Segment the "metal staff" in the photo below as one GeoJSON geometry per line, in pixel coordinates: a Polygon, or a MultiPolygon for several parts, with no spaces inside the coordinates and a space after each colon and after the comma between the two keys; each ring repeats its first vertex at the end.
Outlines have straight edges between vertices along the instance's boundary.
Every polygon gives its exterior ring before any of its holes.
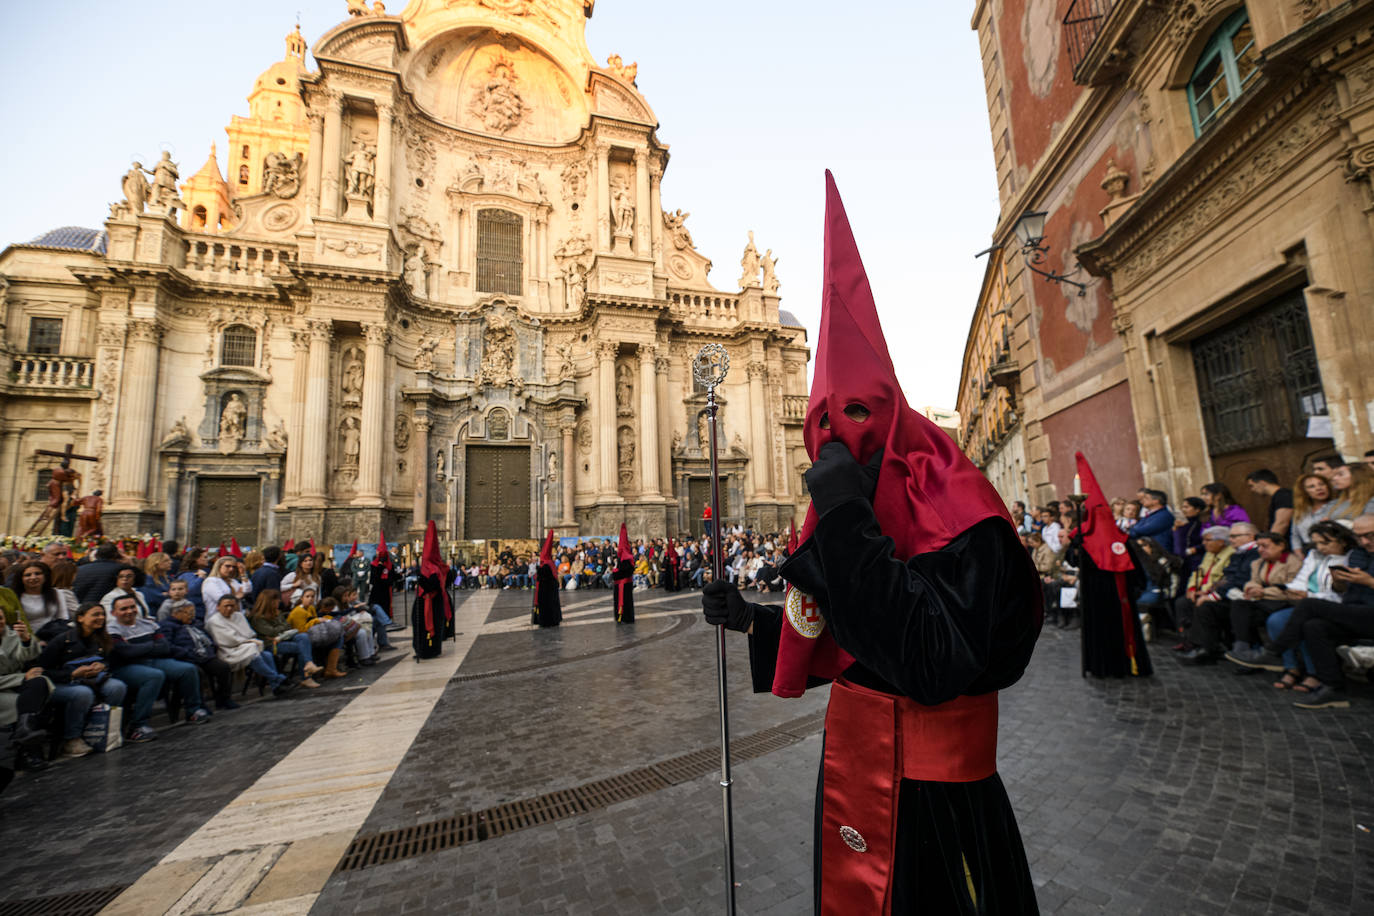
{"type": "MultiPolygon", "coordinates": [[[[726,349],[721,344],[706,344],[698,353],[691,364],[695,380],[706,388],[709,434],[710,476],[710,502],[712,513],[711,537],[713,582],[723,579],[723,557],[720,533],[721,523],[718,467],[716,390],[728,375],[729,359],[726,349]]],[[[721,786],[723,790],[723,807],[726,861],[727,898],[727,913],[732,916],[736,913],[735,896],[733,820],[726,667],[726,628],[722,625],[717,627],[717,657],[718,687],[721,730],[721,786]]]]}

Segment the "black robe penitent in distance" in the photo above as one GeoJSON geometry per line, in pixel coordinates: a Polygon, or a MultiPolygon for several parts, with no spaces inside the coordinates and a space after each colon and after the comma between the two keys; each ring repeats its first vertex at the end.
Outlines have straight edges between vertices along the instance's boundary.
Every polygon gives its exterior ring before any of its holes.
{"type": "Polygon", "coordinates": [[[436,657],[442,654],[442,643],[445,636],[445,618],[443,585],[441,576],[433,574],[419,577],[415,600],[412,606],[411,620],[414,655],[420,659],[436,657]]]}
{"type": "Polygon", "coordinates": [[[621,560],[612,574],[612,588],[615,619],[617,623],[634,623],[633,583],[633,563],[629,560],[621,560]]]}
{"type": "Polygon", "coordinates": [[[394,570],[388,565],[384,563],[375,563],[371,565],[369,579],[369,596],[368,603],[372,606],[380,606],[389,618],[394,618],[392,611],[392,591],[395,575],[394,570]]]}
{"type": "Polygon", "coordinates": [[[664,558],[662,569],[663,587],[666,592],[675,592],[681,589],[680,578],[680,561],[675,555],[669,555],[664,558]]]}
{"type": "MultiPolygon", "coordinates": [[[[938,551],[920,554],[904,564],[893,557],[893,541],[881,535],[870,503],[851,499],[822,515],[812,537],[782,566],[781,575],[805,593],[815,596],[838,645],[857,660],[844,674],[853,683],[932,706],[965,695],[984,694],[1014,685],[1028,664],[1040,628],[1040,583],[1030,558],[1005,519],[987,519],[971,527],[938,551]],[[831,604],[831,596],[843,596],[841,605],[831,604]]],[[[1011,805],[999,774],[977,782],[958,783],[900,780],[892,884],[892,914],[1032,914],[1038,912],[1029,868],[1011,805]]],[[[782,608],[756,604],[750,655],[754,691],[771,690],[783,619],[782,608]]],[[[814,845],[815,904],[821,906],[821,789],[818,785],[814,845]]]]}
{"type": "Polygon", "coordinates": [[[537,568],[534,592],[534,602],[532,614],[532,622],[541,627],[556,627],[560,625],[562,617],[561,608],[561,598],[557,579],[549,564],[540,563],[537,568]]]}
{"type": "Polygon", "coordinates": [[[1144,588],[1145,576],[1136,568],[1122,574],[1101,570],[1083,547],[1081,535],[1072,540],[1065,557],[1067,563],[1077,568],[1077,601],[1082,617],[1082,672],[1084,676],[1107,677],[1151,676],[1152,667],[1136,604],[1136,597],[1144,588]],[[1129,602],[1129,616],[1132,622],[1135,646],[1135,667],[1134,672],[1128,657],[1120,596],[1116,580],[1117,575],[1124,576],[1125,593],[1129,602]]]}

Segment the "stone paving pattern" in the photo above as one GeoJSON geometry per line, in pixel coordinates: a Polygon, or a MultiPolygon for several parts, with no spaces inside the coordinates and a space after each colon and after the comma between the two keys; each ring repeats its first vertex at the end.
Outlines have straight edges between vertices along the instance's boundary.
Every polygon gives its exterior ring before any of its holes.
{"type": "MultiPolygon", "coordinates": [[[[1045,632],[1024,681],[1003,694],[999,763],[1020,822],[1043,913],[1263,914],[1363,912],[1374,895],[1374,836],[1355,827],[1374,824],[1374,783],[1367,757],[1374,731],[1374,690],[1355,689],[1352,710],[1300,711],[1264,677],[1237,677],[1228,666],[1190,669],[1161,656],[1151,681],[1103,682],[1079,678],[1077,633],[1045,632]]],[[[360,832],[384,830],[564,788],[714,744],[717,733],[713,631],[691,616],[654,618],[626,628],[609,622],[481,636],[458,675],[495,671],[601,653],[543,669],[451,684],[360,832]],[[609,652],[669,628],[668,636],[609,652]]],[[[723,891],[719,786],[707,777],[570,819],[447,851],[332,876],[313,913],[452,913],[689,914],[719,911],[723,891]]],[[[324,721],[350,697],[335,690],[245,708],[194,731],[181,725],[155,744],[55,767],[0,796],[0,843],[25,855],[0,866],[0,901],[131,881],[324,721]],[[83,850],[80,869],[71,870],[72,849],[83,850]]],[[[734,789],[740,912],[750,914],[797,914],[811,911],[811,813],[821,739],[817,736],[736,766],[734,789]]],[[[822,708],[824,690],[792,702],[747,693],[743,638],[731,640],[732,731],[744,735],[822,708]]],[[[527,608],[528,592],[501,594],[489,620],[508,620],[527,608]]],[[[652,610],[693,609],[700,597],[690,592],[652,610]]],[[[594,606],[602,590],[568,600],[569,613],[594,606]]]]}

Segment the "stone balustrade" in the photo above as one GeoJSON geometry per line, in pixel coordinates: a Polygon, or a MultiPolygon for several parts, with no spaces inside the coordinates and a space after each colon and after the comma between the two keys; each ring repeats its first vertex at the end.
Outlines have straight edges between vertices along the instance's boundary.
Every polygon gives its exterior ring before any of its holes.
{"type": "Polygon", "coordinates": [[[23,387],[53,389],[76,388],[88,388],[92,386],[94,360],[87,358],[51,355],[21,354],[12,358],[12,384],[23,387]]]}
{"type": "Polygon", "coordinates": [[[804,422],[809,399],[808,395],[783,395],[783,406],[782,417],[784,423],[800,423],[804,422]]]}
{"type": "Polygon", "coordinates": [[[211,275],[230,280],[254,280],[288,273],[287,265],[296,258],[294,249],[248,240],[235,240],[212,236],[191,236],[187,237],[186,267],[188,271],[211,275]]]}
{"type": "Polygon", "coordinates": [[[740,320],[740,301],[738,297],[705,294],[683,291],[670,291],[671,309],[685,320],[700,324],[731,325],[738,324],[740,320]]]}

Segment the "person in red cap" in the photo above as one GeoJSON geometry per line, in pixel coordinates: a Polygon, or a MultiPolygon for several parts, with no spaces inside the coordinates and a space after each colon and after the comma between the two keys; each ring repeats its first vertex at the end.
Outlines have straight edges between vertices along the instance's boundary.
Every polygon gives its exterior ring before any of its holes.
{"type": "Polygon", "coordinates": [[[616,623],[634,623],[633,582],[633,572],[634,554],[628,538],[626,525],[622,522],[617,549],[617,564],[612,576],[613,603],[616,623]]]}
{"type": "Polygon", "coordinates": [[[423,546],[416,600],[412,610],[412,629],[414,653],[417,659],[441,656],[443,640],[453,632],[453,613],[447,589],[448,568],[440,554],[435,522],[431,519],[427,525],[423,546]]]}
{"type": "Polygon", "coordinates": [[[811,687],[831,682],[815,828],[815,902],[817,914],[1017,914],[1038,912],[1028,865],[1009,799],[996,770],[997,692],[1019,680],[1031,656],[1043,619],[1039,579],[999,495],[944,432],[908,406],[895,376],[862,263],[833,180],[827,171],[827,211],[821,327],[803,438],[813,462],[805,477],[812,499],[797,548],[779,570],[787,584],[783,607],[750,604],[727,582],[712,582],[702,596],[707,621],[748,633],[754,691],[795,698],[811,687]]]}
{"type": "Polygon", "coordinates": [[[542,627],[558,627],[561,623],[562,615],[558,581],[555,572],[555,561],[553,556],[554,534],[553,529],[549,529],[541,551],[536,572],[532,616],[532,624],[542,627]]]}
{"type": "Polygon", "coordinates": [[[1071,534],[1065,559],[1068,564],[1077,568],[1078,604],[1082,610],[1082,674],[1103,677],[1148,676],[1153,673],[1135,597],[1143,591],[1145,579],[1132,553],[1127,534],[1117,527],[1108,503],[1084,455],[1077,451],[1076,458],[1079,481],[1085,495],[1080,524],[1071,534]]]}

